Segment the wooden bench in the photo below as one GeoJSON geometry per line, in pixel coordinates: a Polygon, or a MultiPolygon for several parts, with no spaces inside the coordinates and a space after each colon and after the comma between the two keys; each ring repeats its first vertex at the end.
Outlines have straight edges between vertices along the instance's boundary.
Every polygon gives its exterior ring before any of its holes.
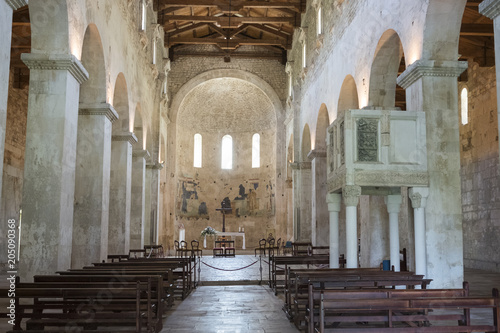
{"type": "MultiPolygon", "coordinates": [[[[185,271],[176,271],[174,267],[168,267],[167,265],[157,266],[150,266],[146,265],[142,266],[123,266],[115,265],[118,267],[113,267],[97,266],[99,267],[90,266],[80,269],[72,269],[65,271],[59,271],[55,274],[64,275],[112,275],[116,276],[127,275],[162,275],[164,279],[173,281],[174,296],[179,295],[183,300],[191,292],[192,288],[191,276],[185,271]]],[[[124,262],[115,263],[114,264],[119,264],[124,262]]]]}
{"type": "Polygon", "coordinates": [[[48,286],[51,285],[59,286],[62,288],[78,286],[79,284],[90,285],[97,287],[105,286],[110,287],[120,287],[129,286],[138,282],[145,283],[150,282],[153,292],[159,291],[157,300],[162,307],[158,310],[161,312],[168,307],[172,306],[174,302],[174,287],[172,279],[170,276],[166,279],[161,275],[121,275],[117,276],[109,275],[34,275],[33,280],[36,284],[48,286]]]}
{"type": "Polygon", "coordinates": [[[302,328],[305,323],[305,318],[306,308],[308,301],[308,286],[311,285],[320,290],[331,289],[347,289],[345,288],[357,289],[366,288],[377,289],[395,288],[397,286],[411,288],[418,286],[425,288],[430,281],[423,279],[423,275],[417,275],[412,272],[402,272],[384,271],[374,268],[354,268],[352,269],[327,269],[305,270],[292,270],[288,273],[290,289],[286,294],[286,300],[284,309],[288,317],[294,320],[296,326],[302,328]]]}
{"type": "Polygon", "coordinates": [[[220,256],[227,257],[234,257],[235,253],[234,240],[215,240],[215,245],[213,249],[213,256],[216,257],[220,256]]]}
{"type": "Polygon", "coordinates": [[[27,330],[31,332],[67,332],[71,331],[86,332],[114,332],[125,328],[124,332],[153,332],[161,330],[161,314],[155,316],[153,308],[154,302],[151,297],[155,296],[151,289],[151,284],[144,284],[136,281],[135,287],[123,287],[115,288],[105,287],[93,288],[90,284],[72,288],[59,288],[31,283],[20,284],[16,288],[15,295],[16,317],[12,332],[18,332],[24,320],[27,330]]]}
{"type": "Polygon", "coordinates": [[[334,294],[329,300],[326,296],[326,292],[322,292],[320,298],[318,327],[314,327],[315,332],[390,332],[499,332],[500,300],[498,289],[494,288],[491,297],[473,297],[464,295],[462,290],[455,291],[451,290],[413,290],[409,291],[393,290],[384,291],[376,290],[370,290],[367,295],[360,294],[356,295],[351,291],[340,291],[345,294],[334,294]],[[472,323],[470,316],[471,309],[492,309],[491,325],[472,323]],[[356,326],[360,321],[362,325],[356,326]]]}
{"type": "MultiPolygon", "coordinates": [[[[157,259],[153,261],[149,259],[143,261],[141,260],[131,260],[123,262],[107,263],[94,263],[93,266],[86,266],[81,269],[96,272],[114,270],[124,271],[129,270],[139,270],[145,272],[151,272],[162,273],[167,272],[173,281],[175,287],[174,294],[181,293],[181,298],[184,299],[195,287],[196,275],[196,270],[185,260],[179,260],[179,258],[170,258],[173,260],[165,260],[157,259]]],[[[72,271],[80,271],[78,270],[69,270],[72,271]]]]}
{"type": "Polygon", "coordinates": [[[269,266],[269,285],[276,295],[278,294],[278,290],[286,287],[286,278],[278,279],[281,277],[285,277],[288,267],[295,266],[305,266],[309,267],[311,265],[329,265],[329,256],[320,255],[322,256],[271,256],[268,264],[269,266]]]}

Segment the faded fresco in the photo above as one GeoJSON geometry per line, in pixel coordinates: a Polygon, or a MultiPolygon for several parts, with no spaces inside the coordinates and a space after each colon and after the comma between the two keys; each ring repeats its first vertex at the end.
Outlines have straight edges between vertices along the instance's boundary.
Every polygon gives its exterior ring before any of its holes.
{"type": "Polygon", "coordinates": [[[198,195],[199,189],[199,182],[192,180],[185,179],[180,181],[178,185],[178,190],[176,208],[177,214],[182,217],[208,218],[207,205],[205,201],[200,200],[198,195]]]}
{"type": "Polygon", "coordinates": [[[202,189],[199,181],[189,178],[179,179],[177,194],[176,212],[179,217],[190,218],[209,218],[210,211],[207,207],[207,201],[214,205],[213,200],[224,193],[224,198],[216,203],[216,208],[220,208],[223,200],[226,207],[231,207],[231,214],[235,217],[245,216],[266,217],[275,216],[275,189],[271,181],[263,182],[254,179],[245,181],[245,184],[240,184],[236,187],[224,183],[216,192],[209,188],[206,192],[202,189]]]}

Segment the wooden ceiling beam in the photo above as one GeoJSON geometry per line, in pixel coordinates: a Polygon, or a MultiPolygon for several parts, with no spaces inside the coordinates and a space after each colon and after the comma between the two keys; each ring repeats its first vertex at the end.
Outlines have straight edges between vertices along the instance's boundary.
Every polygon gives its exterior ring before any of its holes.
{"type": "Polygon", "coordinates": [[[292,45],[289,45],[284,41],[280,39],[249,39],[235,38],[230,40],[218,38],[183,38],[177,37],[175,38],[170,38],[166,43],[165,47],[170,47],[177,44],[189,44],[193,45],[200,44],[209,44],[216,45],[223,49],[234,49],[241,45],[246,45],[259,46],[270,45],[279,46],[285,49],[289,49],[292,45]]]}
{"type": "Polygon", "coordinates": [[[284,33],[284,32],[273,29],[264,25],[260,25],[254,24],[256,25],[251,25],[251,27],[259,30],[265,32],[275,35],[281,38],[287,39],[291,37],[289,34],[284,33]]]}
{"type": "Polygon", "coordinates": [[[241,26],[243,24],[278,24],[283,23],[294,24],[296,18],[286,17],[247,17],[209,16],[200,16],[178,15],[164,15],[160,21],[176,22],[181,21],[190,21],[195,22],[214,23],[220,27],[227,28],[233,28],[241,26]]]}
{"type": "Polygon", "coordinates": [[[206,25],[206,23],[198,23],[196,24],[192,24],[178,29],[167,31],[166,35],[168,39],[169,38],[176,35],[196,29],[202,27],[206,25]]]}
{"type": "Polygon", "coordinates": [[[217,7],[222,10],[231,10],[228,8],[232,7],[231,11],[243,8],[259,8],[282,9],[287,9],[292,10],[295,12],[300,12],[304,9],[300,1],[294,0],[285,2],[269,1],[239,1],[234,3],[230,7],[230,1],[212,0],[159,0],[160,2],[157,10],[160,11],[167,8],[176,7],[217,7]]]}
{"type": "Polygon", "coordinates": [[[461,26],[460,35],[463,36],[487,36],[489,37],[494,36],[493,24],[462,24],[461,26]]]}

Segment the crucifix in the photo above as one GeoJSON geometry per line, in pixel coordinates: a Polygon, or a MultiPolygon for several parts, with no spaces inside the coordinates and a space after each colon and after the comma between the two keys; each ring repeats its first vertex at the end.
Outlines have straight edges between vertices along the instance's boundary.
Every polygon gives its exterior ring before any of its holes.
{"type": "Polygon", "coordinates": [[[223,223],[222,232],[225,232],[225,218],[226,212],[230,212],[232,210],[229,203],[228,203],[225,198],[221,203],[221,208],[217,208],[216,211],[221,211],[223,215],[223,223]],[[228,206],[229,204],[229,207],[226,206],[228,206]]]}

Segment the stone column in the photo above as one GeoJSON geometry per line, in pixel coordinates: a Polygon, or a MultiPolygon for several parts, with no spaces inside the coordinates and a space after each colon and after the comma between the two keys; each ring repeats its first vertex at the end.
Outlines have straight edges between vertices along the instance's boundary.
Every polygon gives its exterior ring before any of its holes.
{"type": "MultiPolygon", "coordinates": [[[[151,189],[151,197],[150,201],[151,203],[150,216],[150,221],[151,239],[147,238],[148,242],[147,244],[158,244],[159,218],[159,205],[160,193],[159,195],[160,187],[160,171],[163,167],[163,164],[157,162],[153,164],[148,164],[146,165],[148,177],[150,179],[151,189]],[[153,212],[155,214],[151,214],[153,212]]],[[[147,229],[146,230],[146,235],[149,235],[147,229]]]]}
{"type": "Polygon", "coordinates": [[[21,279],[25,281],[31,280],[34,274],[52,274],[56,271],[70,269],[71,261],[73,221],[73,205],[75,182],[76,144],[77,140],[78,106],[80,84],[88,78],[88,73],[75,56],[67,54],[35,54],[22,54],[21,58],[30,70],[30,87],[29,92],[23,192],[22,238],[20,243],[22,260],[19,265],[21,279]]]}
{"type": "Polygon", "coordinates": [[[308,157],[311,161],[312,194],[311,201],[311,237],[313,246],[325,246],[329,244],[327,232],[329,224],[327,203],[325,199],[327,193],[326,186],[327,165],[326,152],[327,151],[313,150],[308,154],[308,157]]]}
{"type": "Polygon", "coordinates": [[[497,110],[498,130],[500,136],[500,86],[499,82],[500,76],[500,66],[497,64],[500,64],[500,2],[496,0],[483,0],[479,5],[479,12],[483,15],[493,20],[494,25],[495,57],[496,71],[496,75],[497,105],[497,110]]]}
{"type": "Polygon", "coordinates": [[[398,217],[402,201],[402,198],[400,194],[395,195],[386,195],[385,201],[389,215],[390,242],[390,260],[391,266],[394,266],[394,271],[399,272],[400,270],[399,228],[399,224],[398,217]]]}
{"type": "MultiPolygon", "coordinates": [[[[9,81],[11,46],[12,32],[12,20],[13,12],[23,6],[28,5],[28,0],[0,0],[0,29],[3,33],[0,36],[0,117],[0,204],[1,202],[1,196],[4,154],[7,111],[7,106],[9,81]]],[[[4,226],[0,227],[0,231],[4,231],[4,226]]],[[[0,262],[4,262],[4,260],[0,258],[0,262]]]]}
{"type": "Polygon", "coordinates": [[[130,247],[130,223],[131,201],[132,154],[132,145],[137,143],[137,138],[133,133],[130,132],[112,136],[111,163],[109,218],[108,254],[128,254],[130,247]]]}
{"type": "Polygon", "coordinates": [[[311,194],[312,190],[311,185],[311,162],[295,162],[291,164],[293,170],[294,184],[298,184],[294,189],[294,239],[298,242],[311,242],[311,194]]]}
{"type": "Polygon", "coordinates": [[[144,246],[144,231],[145,225],[144,226],[146,206],[145,207],[146,159],[149,155],[148,150],[133,150],[132,167],[132,176],[131,199],[130,230],[130,248],[135,249],[142,249],[144,246]]]}
{"type": "Polygon", "coordinates": [[[78,123],[77,147],[74,210],[73,237],[72,260],[72,268],[80,268],[93,262],[99,262],[107,257],[108,245],[108,230],[111,154],[111,142],[112,124],[119,116],[110,104],[103,103],[94,105],[80,105],[78,123]]]}
{"type": "Polygon", "coordinates": [[[406,90],[407,110],[424,110],[426,115],[426,134],[427,164],[429,179],[429,200],[425,211],[426,229],[426,250],[429,255],[427,263],[427,273],[433,280],[433,288],[458,288],[462,285],[463,277],[463,245],[460,158],[459,123],[457,78],[467,67],[467,62],[450,61],[418,60],[408,67],[398,78],[398,84],[406,90]]]}
{"type": "Polygon", "coordinates": [[[361,187],[356,185],[346,185],[343,189],[342,195],[346,206],[346,268],[358,268],[358,248],[357,225],[357,206],[359,202],[359,198],[361,194],[361,187]]]}
{"type": "Polygon", "coordinates": [[[409,188],[409,196],[411,200],[414,211],[415,249],[415,273],[418,274],[426,275],[427,268],[426,245],[426,238],[425,234],[426,230],[425,219],[425,209],[429,192],[429,188],[419,187],[409,188]]]}
{"type": "Polygon", "coordinates": [[[330,237],[329,241],[330,247],[330,261],[329,268],[339,268],[339,213],[341,209],[341,202],[342,196],[338,193],[328,193],[326,197],[326,201],[328,205],[329,217],[329,223],[330,237]]]}

